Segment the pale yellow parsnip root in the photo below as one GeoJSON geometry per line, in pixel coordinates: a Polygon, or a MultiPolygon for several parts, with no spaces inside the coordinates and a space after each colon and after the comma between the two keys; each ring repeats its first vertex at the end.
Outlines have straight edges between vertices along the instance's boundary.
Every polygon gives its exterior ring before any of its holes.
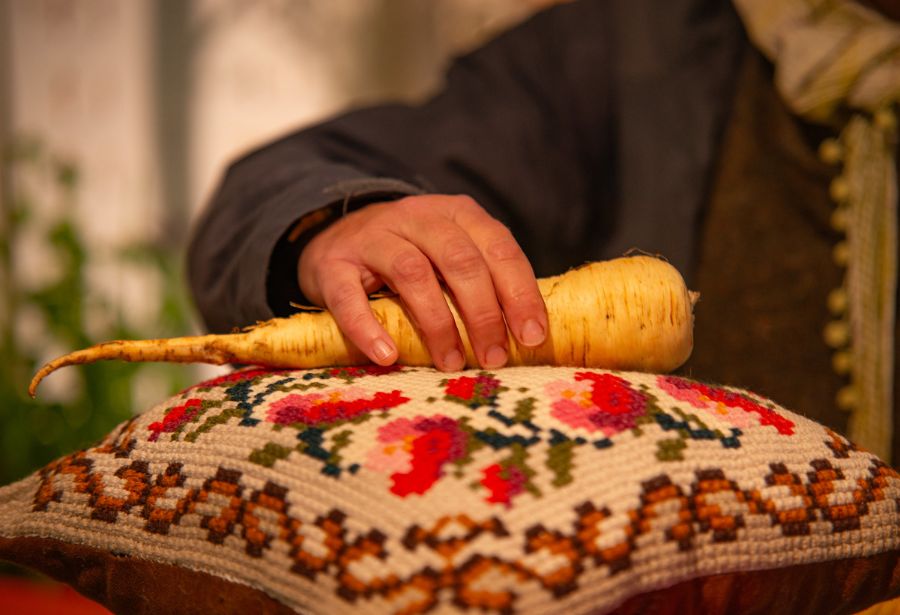
{"type": "MultiPolygon", "coordinates": [[[[535,349],[519,346],[510,334],[508,365],[558,365],[668,373],[688,359],[693,346],[693,305],[696,295],[688,291],[678,270],[661,259],[642,255],[586,264],[561,275],[537,281],[549,312],[549,329],[546,341],[535,349]]],[[[40,381],[50,373],[65,366],[103,360],[231,363],[300,369],[368,363],[368,358],[348,341],[327,311],[298,313],[286,318],[276,318],[232,334],[152,340],[106,342],[58,358],[41,367],[29,385],[29,393],[33,396],[40,381]]],[[[370,304],[374,314],[397,344],[400,364],[423,367],[433,364],[421,338],[396,297],[371,300],[370,304]]],[[[461,319],[450,301],[465,346],[467,367],[478,366],[461,319]]]]}

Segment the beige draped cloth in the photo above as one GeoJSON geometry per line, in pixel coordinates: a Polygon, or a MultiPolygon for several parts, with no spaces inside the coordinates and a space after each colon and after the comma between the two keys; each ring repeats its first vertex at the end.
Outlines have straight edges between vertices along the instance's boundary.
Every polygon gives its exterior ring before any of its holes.
{"type": "MultiPolygon", "coordinates": [[[[846,320],[851,358],[851,386],[844,393],[841,405],[850,406],[849,437],[888,461],[891,449],[893,401],[894,349],[897,279],[897,106],[900,101],[900,25],[850,0],[734,0],[752,41],[774,62],[776,87],[791,109],[806,120],[839,127],[838,147],[832,147],[833,157],[842,161],[843,167],[831,190],[846,224],[846,249],[839,261],[846,264],[845,288],[847,300],[846,320]]],[[[829,341],[836,346],[842,345],[840,334],[829,341]]]]}

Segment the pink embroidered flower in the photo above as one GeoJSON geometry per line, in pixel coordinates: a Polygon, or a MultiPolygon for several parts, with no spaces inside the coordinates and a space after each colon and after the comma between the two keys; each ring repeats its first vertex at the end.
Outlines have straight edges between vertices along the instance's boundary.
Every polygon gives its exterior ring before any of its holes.
{"type": "Polygon", "coordinates": [[[162,421],[152,423],[148,426],[148,430],[152,432],[149,437],[149,441],[157,441],[161,433],[171,433],[176,431],[183,425],[191,421],[195,418],[202,407],[202,400],[195,398],[191,398],[181,405],[175,407],[167,411],[162,421]]]}
{"type": "Polygon", "coordinates": [[[551,415],[571,427],[584,429],[591,433],[599,431],[610,436],[635,426],[635,420],[646,412],[646,398],[638,391],[632,388],[623,378],[610,374],[598,374],[587,372],[575,373],[575,382],[565,380],[552,382],[545,385],[545,391],[551,398],[551,415]]]}
{"type": "Polygon", "coordinates": [[[758,415],[759,424],[773,426],[781,435],[793,435],[795,424],[771,409],[762,405],[745,395],[724,388],[704,384],[675,376],[659,376],[657,380],[658,386],[676,399],[687,402],[696,408],[704,410],[727,421],[736,427],[744,428],[752,425],[752,414],[758,415]]]}
{"type": "Polygon", "coordinates": [[[493,464],[483,469],[482,474],[481,484],[491,492],[486,501],[493,503],[500,503],[510,507],[512,498],[524,491],[524,487],[527,479],[525,474],[517,467],[512,465],[504,467],[499,464],[493,464]]]}
{"type": "Polygon", "coordinates": [[[412,443],[419,434],[414,420],[406,418],[399,418],[381,427],[378,432],[378,439],[379,445],[369,451],[366,464],[369,468],[386,474],[403,473],[412,471],[412,443]]]}
{"type": "Polygon", "coordinates": [[[271,404],[266,419],[271,422],[286,425],[298,423],[310,426],[318,426],[352,419],[376,410],[386,410],[410,401],[396,390],[389,392],[376,392],[371,397],[369,392],[357,387],[348,387],[329,391],[304,394],[292,394],[271,404]]]}
{"type": "Polygon", "coordinates": [[[424,494],[443,475],[443,465],[465,456],[467,436],[453,419],[440,415],[430,417],[402,418],[394,420],[379,429],[378,440],[379,444],[369,452],[366,465],[370,468],[391,474],[392,483],[391,492],[403,496],[413,493],[424,494]]]}
{"type": "Polygon", "coordinates": [[[445,387],[445,399],[459,403],[474,409],[482,406],[494,404],[498,394],[507,389],[500,386],[500,381],[487,373],[481,372],[476,377],[464,376],[444,381],[445,387]]]}

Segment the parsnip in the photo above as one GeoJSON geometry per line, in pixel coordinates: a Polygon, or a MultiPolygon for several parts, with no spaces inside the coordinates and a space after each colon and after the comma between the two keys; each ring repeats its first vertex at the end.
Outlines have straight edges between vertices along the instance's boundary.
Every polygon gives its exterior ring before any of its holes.
{"type": "MultiPolygon", "coordinates": [[[[671,371],[681,365],[690,355],[693,343],[693,306],[697,295],[688,291],[678,270],[661,259],[642,255],[590,263],[557,276],[538,280],[549,314],[549,329],[546,341],[535,349],[521,346],[509,335],[509,365],[559,365],[659,372],[671,371]]],[[[329,312],[304,312],[263,322],[237,333],[153,340],[107,342],[62,356],[41,367],[29,385],[29,393],[33,396],[40,381],[50,373],[65,366],[103,360],[232,363],[299,369],[367,363],[368,359],[344,337],[329,312]]],[[[398,299],[390,296],[369,302],[374,313],[399,348],[399,363],[414,366],[433,365],[429,353],[398,299]]],[[[463,340],[468,368],[478,366],[464,327],[453,302],[449,301],[463,340]]]]}

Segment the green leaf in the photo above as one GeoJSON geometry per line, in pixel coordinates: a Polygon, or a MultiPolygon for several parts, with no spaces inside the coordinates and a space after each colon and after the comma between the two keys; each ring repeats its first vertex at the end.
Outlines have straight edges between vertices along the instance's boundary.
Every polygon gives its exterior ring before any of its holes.
{"type": "Polygon", "coordinates": [[[293,449],[281,446],[275,443],[269,442],[261,449],[257,449],[250,453],[249,460],[252,462],[266,467],[271,468],[276,461],[287,458],[293,449]]]}
{"type": "Polygon", "coordinates": [[[554,473],[553,485],[557,487],[561,487],[571,483],[573,481],[572,470],[573,453],[575,445],[575,441],[568,440],[554,445],[549,449],[546,461],[546,466],[554,473]]]}
{"type": "Polygon", "coordinates": [[[686,447],[685,441],[680,438],[674,438],[672,439],[662,440],[657,443],[657,450],[656,457],[661,461],[678,461],[683,460],[683,456],[682,452],[686,447]]]}

